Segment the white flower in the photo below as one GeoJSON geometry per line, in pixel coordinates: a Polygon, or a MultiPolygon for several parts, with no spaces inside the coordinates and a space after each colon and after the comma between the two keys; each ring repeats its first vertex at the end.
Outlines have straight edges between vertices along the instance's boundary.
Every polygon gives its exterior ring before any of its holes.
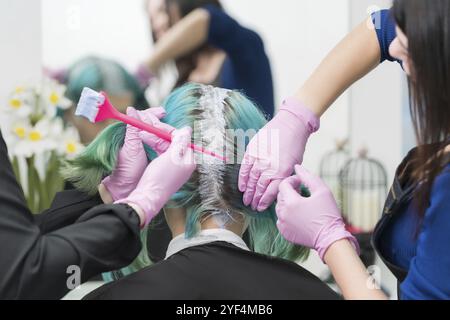
{"type": "Polygon", "coordinates": [[[50,134],[51,132],[52,124],[50,120],[44,118],[34,126],[31,125],[24,122],[17,122],[11,127],[10,132],[16,140],[15,143],[10,144],[12,155],[17,156],[30,157],[33,155],[42,153],[48,151],[55,150],[57,145],[56,142],[50,134]]]}
{"type": "Polygon", "coordinates": [[[6,113],[11,114],[17,117],[21,118],[25,118],[29,116],[33,111],[33,105],[35,104],[34,100],[34,96],[32,90],[22,87],[17,87],[11,95],[9,96],[6,109],[6,113]]]}
{"type": "Polygon", "coordinates": [[[68,159],[71,159],[78,155],[85,147],[80,143],[80,138],[77,129],[73,127],[67,127],[64,131],[61,136],[61,138],[58,142],[58,150],[57,148],[58,153],[68,159]]]}
{"type": "Polygon", "coordinates": [[[44,104],[45,113],[51,118],[55,117],[57,113],[58,108],[65,110],[69,109],[72,105],[72,101],[66,98],[65,95],[66,87],[52,80],[45,80],[42,88],[40,93],[44,104]]]}
{"type": "Polygon", "coordinates": [[[2,129],[3,135],[8,146],[11,148],[18,144],[20,142],[26,139],[28,132],[30,131],[31,125],[28,119],[12,119],[12,117],[8,117],[9,120],[2,123],[2,129]]]}

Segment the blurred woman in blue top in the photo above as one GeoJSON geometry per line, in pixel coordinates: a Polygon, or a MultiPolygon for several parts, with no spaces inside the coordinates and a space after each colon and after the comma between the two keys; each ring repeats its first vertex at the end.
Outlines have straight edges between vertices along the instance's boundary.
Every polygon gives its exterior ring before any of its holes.
{"type": "Polygon", "coordinates": [[[148,0],[148,11],[151,18],[152,32],[155,42],[155,46],[151,56],[143,66],[146,70],[141,69],[140,73],[158,74],[170,61],[175,61],[179,75],[176,87],[188,82],[195,82],[223,87],[223,88],[240,90],[255,102],[269,119],[274,114],[274,93],[271,67],[261,37],[255,32],[241,25],[224,11],[219,0],[148,0]]]}

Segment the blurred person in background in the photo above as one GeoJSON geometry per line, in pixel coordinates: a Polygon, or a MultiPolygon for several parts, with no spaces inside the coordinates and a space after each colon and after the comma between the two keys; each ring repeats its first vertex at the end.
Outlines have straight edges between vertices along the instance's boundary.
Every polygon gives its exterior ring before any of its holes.
{"type": "Polygon", "coordinates": [[[149,85],[148,100],[152,106],[159,105],[171,90],[187,82],[195,82],[223,87],[228,89],[241,90],[256,103],[268,119],[272,118],[274,111],[274,90],[270,62],[267,56],[262,38],[254,31],[240,25],[237,21],[227,14],[218,0],[147,0],[146,5],[155,44],[154,49],[148,60],[139,68],[138,77],[142,85],[149,85]],[[176,77],[172,77],[175,69],[176,77]]]}

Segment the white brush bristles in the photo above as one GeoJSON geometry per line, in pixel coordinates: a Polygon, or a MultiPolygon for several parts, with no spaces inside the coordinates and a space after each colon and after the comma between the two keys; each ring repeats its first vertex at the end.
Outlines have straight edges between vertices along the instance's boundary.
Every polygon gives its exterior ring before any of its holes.
{"type": "Polygon", "coordinates": [[[105,101],[105,97],[101,94],[89,88],[85,87],[82,92],[75,114],[76,116],[80,116],[84,117],[90,121],[90,122],[94,123],[99,111],[99,106],[103,105],[105,101]]]}

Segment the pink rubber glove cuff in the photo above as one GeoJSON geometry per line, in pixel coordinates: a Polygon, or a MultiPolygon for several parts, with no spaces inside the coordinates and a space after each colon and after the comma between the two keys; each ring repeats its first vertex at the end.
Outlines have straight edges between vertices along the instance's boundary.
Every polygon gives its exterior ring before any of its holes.
{"type": "Polygon", "coordinates": [[[141,229],[143,229],[149,225],[152,220],[159,212],[159,209],[157,213],[155,209],[150,205],[154,202],[151,202],[147,201],[147,196],[139,194],[133,194],[133,195],[126,199],[122,199],[115,202],[114,204],[133,204],[141,208],[145,216],[145,218],[142,224],[141,225],[141,229]],[[144,203],[144,208],[143,206],[144,203]]]}
{"type": "Polygon", "coordinates": [[[302,103],[294,97],[290,97],[283,101],[282,106],[281,104],[280,110],[288,111],[295,116],[301,121],[303,122],[305,126],[309,129],[311,135],[312,134],[319,130],[320,126],[320,119],[308,108],[302,103]]]}
{"type": "MultiPolygon", "coordinates": [[[[121,196],[120,196],[122,192],[120,187],[115,187],[118,186],[118,185],[112,181],[111,176],[108,176],[100,183],[104,185],[106,189],[109,193],[111,195],[112,199],[116,201],[116,200],[120,199],[121,196]]],[[[133,189],[135,186],[134,184],[133,189]]]]}
{"type": "Polygon", "coordinates": [[[333,243],[345,239],[347,239],[353,246],[358,255],[360,254],[360,247],[358,242],[352,234],[346,230],[344,224],[339,224],[341,225],[336,225],[327,229],[327,230],[322,231],[326,233],[321,236],[319,244],[318,242],[315,247],[322,261],[325,263],[324,257],[327,251],[333,243]]]}
{"type": "Polygon", "coordinates": [[[168,150],[149,164],[141,178],[135,190],[125,199],[120,200],[115,203],[122,203],[133,204],[139,207],[143,212],[145,216],[144,228],[155,217],[169,200],[171,196],[179,190],[190,178],[196,167],[193,151],[189,146],[191,140],[192,128],[185,128],[183,129],[174,131],[172,135],[172,142],[168,150]]]}
{"type": "Polygon", "coordinates": [[[341,214],[331,191],[325,183],[318,177],[312,174],[301,166],[295,166],[295,175],[286,179],[280,184],[279,189],[276,211],[278,218],[277,226],[284,238],[290,242],[308,247],[316,250],[323,262],[327,249],[335,242],[344,239],[348,239],[353,245],[356,251],[359,253],[359,245],[351,233],[347,231],[341,214]],[[303,197],[298,191],[301,185],[307,186],[311,193],[311,197],[303,197]]]}
{"type": "Polygon", "coordinates": [[[294,166],[302,163],[306,144],[311,134],[318,130],[320,126],[320,120],[311,110],[294,98],[288,98],[283,103],[277,115],[263,128],[258,133],[250,142],[243,159],[240,171],[238,184],[240,192],[243,192],[243,201],[244,205],[251,205],[252,209],[261,212],[265,210],[273,203],[277,196],[279,184],[284,179],[290,176],[294,170],[294,166]]]}

